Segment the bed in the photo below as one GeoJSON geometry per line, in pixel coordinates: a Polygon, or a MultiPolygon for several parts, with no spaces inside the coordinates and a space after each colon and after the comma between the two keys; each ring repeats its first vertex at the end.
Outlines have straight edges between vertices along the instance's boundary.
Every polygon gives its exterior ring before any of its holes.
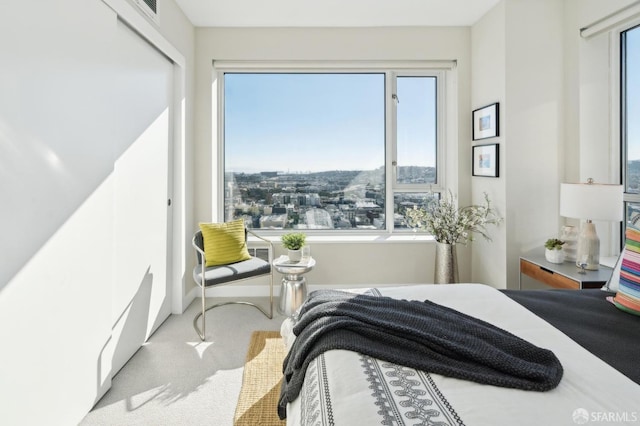
{"type": "MultiPolygon", "coordinates": [[[[534,390],[483,383],[412,368],[349,350],[333,349],[321,353],[310,361],[303,375],[302,385],[296,397],[287,397],[284,381],[281,405],[288,425],[510,425],[552,425],[632,423],[640,422],[640,362],[638,346],[640,339],[640,318],[620,311],[606,300],[608,293],[600,290],[567,291],[563,290],[521,291],[498,290],[482,284],[457,284],[453,285],[418,285],[349,290],[348,294],[372,296],[397,300],[428,301],[487,323],[516,336],[525,342],[553,354],[561,366],[558,380],[546,388],[534,390]]],[[[296,350],[293,328],[299,318],[286,319],[280,331],[287,346],[296,350]]]]}

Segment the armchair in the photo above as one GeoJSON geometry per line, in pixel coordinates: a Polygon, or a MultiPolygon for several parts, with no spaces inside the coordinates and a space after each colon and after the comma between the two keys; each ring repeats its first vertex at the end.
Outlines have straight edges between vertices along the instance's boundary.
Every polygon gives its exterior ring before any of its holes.
{"type": "Polygon", "coordinates": [[[202,341],[206,341],[205,328],[205,315],[207,311],[217,307],[229,304],[242,304],[252,306],[258,309],[270,320],[273,316],[273,274],[272,270],[273,246],[270,241],[245,228],[245,245],[247,241],[247,236],[251,235],[262,241],[268,250],[268,259],[264,260],[256,256],[255,250],[248,260],[242,260],[237,262],[212,266],[207,266],[205,247],[202,231],[197,231],[192,240],[192,244],[196,251],[197,263],[193,271],[193,279],[201,289],[201,310],[193,320],[193,325],[202,341]],[[270,275],[269,281],[269,305],[268,309],[247,301],[232,301],[219,303],[206,307],[205,288],[232,283],[263,275],[270,275]],[[198,325],[198,320],[202,316],[201,329],[198,325]]]}

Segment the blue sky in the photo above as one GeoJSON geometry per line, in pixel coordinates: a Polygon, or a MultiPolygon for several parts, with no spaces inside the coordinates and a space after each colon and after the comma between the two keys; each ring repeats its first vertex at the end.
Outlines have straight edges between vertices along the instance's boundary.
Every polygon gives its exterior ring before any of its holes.
{"type": "MultiPolygon", "coordinates": [[[[225,80],[225,168],[229,171],[257,172],[262,171],[301,172],[332,170],[371,170],[384,165],[384,87],[385,81],[383,73],[357,74],[264,74],[226,74],[225,80]]],[[[434,79],[399,77],[398,82],[398,143],[397,158],[399,166],[435,166],[434,79]]],[[[627,74],[629,78],[627,89],[629,160],[640,160],[640,59],[640,28],[627,32],[627,74]]]]}
{"type": "MultiPolygon", "coordinates": [[[[301,172],[332,170],[371,170],[384,165],[385,116],[384,105],[384,73],[364,74],[226,74],[225,79],[225,166],[227,170],[251,172],[266,171],[301,172]]],[[[427,158],[427,151],[416,148],[427,144],[426,138],[433,138],[434,133],[425,117],[433,113],[434,106],[427,103],[429,86],[423,81],[410,81],[406,80],[399,88],[400,142],[411,147],[399,151],[400,164],[411,161],[412,165],[434,165],[433,155],[427,158]]]]}

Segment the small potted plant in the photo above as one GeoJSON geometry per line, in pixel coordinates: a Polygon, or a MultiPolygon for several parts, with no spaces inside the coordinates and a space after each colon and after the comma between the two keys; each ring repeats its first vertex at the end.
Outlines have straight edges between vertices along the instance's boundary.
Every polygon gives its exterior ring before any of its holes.
{"type": "Polygon", "coordinates": [[[563,263],[565,259],[565,253],[562,249],[565,242],[559,239],[552,238],[545,241],[545,256],[546,260],[552,263],[559,264],[563,263]]]}
{"type": "Polygon", "coordinates": [[[302,257],[302,248],[305,244],[306,240],[306,234],[298,232],[293,232],[282,235],[281,240],[283,245],[288,251],[288,256],[290,261],[295,262],[299,262],[302,257]]]}

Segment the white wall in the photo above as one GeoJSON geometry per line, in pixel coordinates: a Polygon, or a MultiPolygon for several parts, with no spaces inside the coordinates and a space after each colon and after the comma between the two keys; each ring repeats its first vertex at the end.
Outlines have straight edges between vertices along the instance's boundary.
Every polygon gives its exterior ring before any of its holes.
{"type": "Polygon", "coordinates": [[[473,278],[500,288],[517,288],[519,276],[519,254],[537,246],[558,233],[559,156],[563,140],[563,78],[562,39],[563,11],[562,3],[555,0],[503,0],[472,27],[473,46],[472,99],[475,108],[491,102],[500,102],[501,137],[481,143],[500,143],[501,162],[499,179],[474,178],[472,182],[474,202],[481,202],[484,191],[495,199],[496,208],[502,213],[505,220],[496,232],[493,243],[479,242],[473,246],[473,278]]]}
{"type": "MultiPolygon", "coordinates": [[[[615,86],[611,84],[610,65],[611,52],[607,34],[587,41],[579,36],[580,29],[632,3],[626,0],[608,2],[572,0],[503,0],[472,27],[472,104],[474,108],[495,101],[501,101],[501,137],[494,141],[501,143],[501,177],[496,183],[474,177],[472,183],[474,200],[481,200],[482,192],[495,193],[498,208],[506,213],[505,222],[491,245],[474,244],[472,255],[474,280],[495,284],[501,287],[517,288],[519,275],[519,255],[527,251],[542,246],[545,240],[558,235],[559,228],[565,221],[559,217],[559,186],[560,182],[583,181],[592,176],[599,182],[615,182],[618,153],[613,130],[616,120],[612,116],[612,94],[615,86]]],[[[599,227],[598,231],[605,247],[602,253],[611,248],[611,228],[599,227]]]]}
{"type": "Polygon", "coordinates": [[[540,246],[549,238],[557,236],[560,226],[558,217],[559,203],[559,155],[563,140],[563,57],[562,46],[563,10],[562,3],[555,0],[526,1],[518,0],[507,0],[505,4],[506,18],[506,123],[506,165],[507,233],[506,249],[507,257],[507,286],[516,288],[519,277],[519,253],[540,246]]]}
{"type": "MultiPolygon", "coordinates": [[[[109,386],[113,372],[110,347],[119,343],[112,335],[113,320],[112,289],[115,276],[114,237],[115,163],[133,141],[120,140],[115,113],[121,94],[137,70],[121,67],[117,38],[117,14],[100,0],[58,0],[53,2],[12,2],[3,4],[0,22],[0,192],[3,206],[0,212],[2,266],[0,270],[0,335],[3,339],[0,354],[0,415],[2,424],[77,424],[109,386]]],[[[185,34],[193,30],[183,16],[182,27],[185,34]]],[[[140,118],[137,125],[144,126],[148,122],[140,118]]],[[[184,54],[192,57],[192,49],[184,54]]]]}
{"type": "MultiPolygon", "coordinates": [[[[214,181],[216,177],[215,146],[215,114],[212,109],[213,61],[218,60],[314,61],[457,60],[456,74],[458,91],[456,117],[459,126],[453,130],[448,162],[452,175],[449,180],[453,191],[457,193],[462,203],[468,203],[470,198],[468,160],[470,152],[469,72],[469,28],[336,28],[332,29],[312,28],[246,28],[242,29],[220,28],[198,28],[196,34],[197,45],[196,96],[196,169],[195,190],[198,195],[195,207],[195,222],[215,220],[214,181]],[[458,168],[458,163],[466,166],[458,168]]],[[[317,268],[308,275],[309,282],[315,284],[369,284],[431,282],[433,277],[434,246],[423,242],[393,243],[377,241],[364,243],[329,242],[315,243],[311,238],[312,253],[317,262],[317,268]]],[[[460,275],[463,280],[470,280],[470,266],[466,249],[460,251],[460,275]]]]}
{"type": "MultiPolygon", "coordinates": [[[[471,177],[472,197],[473,203],[478,204],[484,202],[483,193],[487,194],[493,205],[504,219],[507,215],[506,188],[506,153],[509,148],[505,131],[508,118],[508,111],[506,107],[506,74],[505,7],[502,1],[484,16],[471,30],[472,57],[471,110],[499,101],[500,126],[499,137],[472,142],[473,145],[492,143],[499,143],[500,162],[499,167],[499,178],[471,177]]],[[[506,238],[509,221],[506,220],[498,226],[490,229],[492,241],[488,242],[480,238],[472,243],[472,276],[474,281],[486,283],[499,288],[506,287],[506,277],[504,272],[506,268],[506,238]]]]}
{"type": "MultiPolygon", "coordinates": [[[[588,39],[580,35],[580,29],[591,26],[604,18],[613,16],[620,11],[637,2],[632,0],[615,0],[604,2],[596,0],[565,0],[564,6],[563,61],[564,71],[563,94],[564,98],[563,143],[561,147],[559,176],[561,182],[584,182],[590,177],[601,183],[620,183],[619,109],[618,102],[619,80],[615,66],[619,59],[617,46],[610,44],[613,36],[607,31],[588,39]]],[[[601,262],[612,262],[607,258],[619,254],[620,232],[619,223],[596,222],[596,226],[601,242],[601,262]]],[[[580,225],[578,220],[560,218],[560,224],[580,225]]]]}
{"type": "MultiPolygon", "coordinates": [[[[580,29],[590,26],[604,17],[611,17],[614,22],[616,13],[637,2],[626,0],[619,0],[607,2],[567,0],[566,5],[567,24],[566,43],[567,49],[576,53],[569,67],[577,70],[578,78],[566,79],[571,96],[567,98],[567,110],[571,110],[577,120],[566,123],[568,172],[564,176],[564,182],[585,182],[589,177],[600,183],[620,183],[620,139],[619,126],[620,120],[619,109],[619,55],[618,34],[607,31],[588,37],[580,36],[580,29]]],[[[620,244],[620,229],[618,223],[596,222],[597,231],[601,241],[601,262],[618,255],[620,244]]],[[[577,225],[577,221],[566,219],[567,223],[577,225]]]]}
{"type": "Polygon", "coordinates": [[[591,144],[600,145],[597,140],[610,139],[607,133],[611,128],[611,116],[608,111],[615,107],[608,95],[611,89],[609,71],[610,53],[607,33],[601,34],[591,41],[580,37],[580,29],[588,26],[602,18],[635,2],[634,0],[616,0],[604,2],[597,0],[565,0],[564,37],[565,108],[564,137],[565,137],[562,174],[565,182],[577,182],[586,177],[580,172],[587,156],[580,156],[581,152],[589,154],[591,144]],[[599,98],[588,99],[585,92],[590,85],[589,81],[595,81],[599,98]],[[595,120],[588,119],[584,111],[599,108],[605,108],[604,112],[595,120]],[[593,79],[597,72],[601,77],[593,79]],[[597,137],[590,136],[590,131],[597,137]],[[584,138],[590,138],[589,142],[584,138]]]}

